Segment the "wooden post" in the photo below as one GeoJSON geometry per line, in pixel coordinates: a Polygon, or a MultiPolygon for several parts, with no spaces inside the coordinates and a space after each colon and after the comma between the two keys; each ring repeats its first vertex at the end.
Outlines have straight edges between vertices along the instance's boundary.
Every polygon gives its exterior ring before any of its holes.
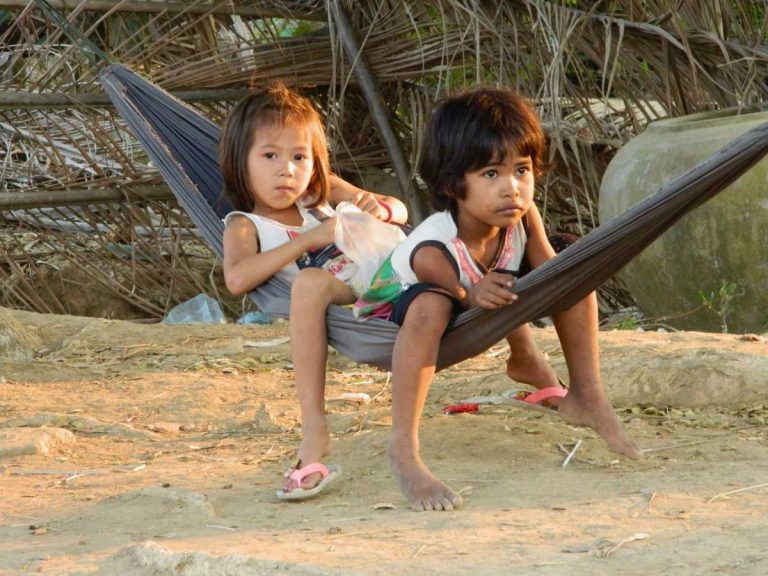
{"type": "MultiPolygon", "coordinates": [[[[47,0],[51,7],[58,10],[79,10],[101,12],[169,13],[174,14],[183,13],[192,15],[211,14],[235,15],[258,18],[289,18],[305,20],[326,21],[327,15],[324,10],[309,11],[274,8],[235,6],[233,2],[219,2],[212,4],[191,4],[187,2],[171,1],[158,2],[129,0],[93,0],[86,2],[79,0],[47,0]]],[[[31,0],[2,0],[2,9],[27,8],[31,0]]]]}
{"type": "Polygon", "coordinates": [[[385,145],[390,155],[400,189],[408,207],[411,223],[418,224],[425,218],[425,211],[418,193],[418,188],[411,177],[411,168],[402,149],[400,142],[392,127],[390,115],[381,95],[359,43],[349,21],[348,16],[341,0],[330,0],[331,14],[338,31],[344,50],[371,110],[371,114],[377,125],[385,145]]]}
{"type": "MultiPolygon", "coordinates": [[[[70,108],[80,105],[107,107],[113,106],[111,101],[104,92],[94,93],[54,93],[10,92],[0,92],[0,109],[5,108],[17,109],[30,108],[37,109],[70,108]]],[[[183,90],[171,92],[175,96],[183,101],[200,102],[214,102],[238,100],[248,95],[248,89],[242,88],[183,90]]]]}
{"type": "Polygon", "coordinates": [[[66,190],[0,193],[0,210],[21,210],[35,208],[59,206],[88,205],[107,203],[121,203],[171,199],[175,197],[168,188],[161,186],[150,187],[146,186],[133,186],[129,188],[113,189],[76,189],[66,190]]]}

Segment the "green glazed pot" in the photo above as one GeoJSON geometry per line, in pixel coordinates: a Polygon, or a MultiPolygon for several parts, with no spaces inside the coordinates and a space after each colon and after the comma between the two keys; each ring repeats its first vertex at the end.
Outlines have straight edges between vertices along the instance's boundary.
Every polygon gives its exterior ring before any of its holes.
{"type": "MultiPolygon", "coordinates": [[[[667,324],[681,329],[739,333],[768,331],[768,156],[716,197],[688,214],[629,264],[620,274],[644,313],[667,324]]],[[[656,191],[663,184],[680,175],[747,130],[768,121],[768,103],[757,108],[737,110],[731,109],[682,117],[650,123],[646,130],[622,147],[608,166],[601,185],[599,207],[600,222],[606,222],[656,191]]]]}

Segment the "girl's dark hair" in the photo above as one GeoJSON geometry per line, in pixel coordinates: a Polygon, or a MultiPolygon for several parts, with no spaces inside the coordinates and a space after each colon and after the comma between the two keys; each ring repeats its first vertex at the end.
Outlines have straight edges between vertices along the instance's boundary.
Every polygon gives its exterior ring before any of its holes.
{"type": "Polygon", "coordinates": [[[219,148],[219,162],[224,181],[223,194],[237,211],[252,212],[255,205],[252,193],[248,185],[247,160],[254,138],[255,131],[267,126],[290,126],[305,129],[310,137],[313,162],[313,172],[306,192],[313,200],[307,207],[314,207],[327,200],[329,193],[329,152],[322,121],[317,111],[308,99],[289,89],[281,82],[270,86],[262,93],[249,95],[238,103],[229,114],[223,128],[219,148]]]}
{"type": "Polygon", "coordinates": [[[488,165],[493,161],[503,161],[510,146],[514,145],[521,156],[530,155],[536,176],[550,167],[545,159],[546,141],[542,127],[534,110],[522,97],[507,89],[481,88],[449,97],[435,107],[428,120],[420,163],[420,174],[427,186],[432,205],[437,210],[456,209],[456,199],[462,199],[466,196],[465,174],[488,165]]]}

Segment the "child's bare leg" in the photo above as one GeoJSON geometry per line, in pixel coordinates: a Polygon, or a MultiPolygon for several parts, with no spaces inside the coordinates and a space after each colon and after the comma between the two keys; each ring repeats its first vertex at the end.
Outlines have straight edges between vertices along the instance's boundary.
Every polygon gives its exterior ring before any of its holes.
{"type": "Polygon", "coordinates": [[[642,454],[624,431],[619,420],[604,391],[600,375],[598,341],[597,303],[594,292],[569,309],[554,316],[555,325],[563,350],[570,375],[570,388],[568,394],[559,404],[559,413],[567,420],[575,424],[586,425],[592,428],[603,437],[612,449],[631,458],[640,458],[642,454]]]}
{"type": "MultiPolygon", "coordinates": [[[[507,375],[515,381],[531,385],[539,389],[560,386],[558,376],[534,341],[530,326],[526,323],[513,331],[507,337],[510,349],[510,353],[507,363],[507,375]]],[[[560,399],[556,398],[549,401],[556,406],[560,399]]]]}
{"type": "Polygon", "coordinates": [[[431,292],[426,292],[416,297],[410,306],[396,340],[393,356],[392,425],[392,436],[388,450],[391,470],[402,492],[415,510],[450,510],[462,503],[461,496],[449,488],[433,475],[420,458],[419,447],[419,424],[429,388],[433,378],[441,338],[450,320],[453,304],[448,298],[431,292]]]}
{"type": "MultiPolygon", "coordinates": [[[[326,271],[315,268],[307,268],[299,273],[292,287],[290,309],[290,333],[296,390],[300,406],[303,437],[298,450],[298,460],[304,465],[320,461],[330,451],[330,442],[324,410],[325,404],[324,398],[327,355],[327,330],[326,319],[327,309],[330,304],[344,304],[354,302],[354,297],[349,287],[326,271]]],[[[321,478],[319,473],[304,478],[303,487],[313,487],[321,478]]],[[[292,480],[286,479],[284,490],[296,489],[292,480]]]]}

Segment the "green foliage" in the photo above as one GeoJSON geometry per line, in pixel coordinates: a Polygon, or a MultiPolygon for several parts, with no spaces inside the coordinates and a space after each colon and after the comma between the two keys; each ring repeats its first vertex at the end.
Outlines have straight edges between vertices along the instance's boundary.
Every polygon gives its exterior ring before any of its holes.
{"type": "Polygon", "coordinates": [[[299,21],[294,21],[295,23],[293,30],[292,36],[295,37],[306,36],[311,34],[317,31],[317,30],[323,25],[319,23],[310,21],[303,20],[299,21]]]}
{"type": "Polygon", "coordinates": [[[616,329],[621,330],[630,330],[635,331],[638,327],[638,323],[637,319],[631,317],[625,319],[621,321],[616,325],[616,329]]]}
{"type": "Polygon", "coordinates": [[[723,280],[721,286],[717,292],[713,291],[706,293],[703,291],[699,291],[699,297],[704,307],[710,309],[719,316],[723,333],[728,333],[727,317],[732,300],[740,295],[737,284],[728,282],[723,280]]]}
{"type": "Polygon", "coordinates": [[[730,0],[734,7],[740,8],[746,12],[747,19],[753,24],[755,28],[759,30],[763,26],[765,21],[768,16],[768,8],[764,2],[742,2],[738,0],[730,0]]]}
{"type": "Polygon", "coordinates": [[[318,22],[280,18],[270,18],[257,21],[252,25],[256,35],[270,41],[276,38],[292,38],[310,35],[323,26],[318,22]]]}

